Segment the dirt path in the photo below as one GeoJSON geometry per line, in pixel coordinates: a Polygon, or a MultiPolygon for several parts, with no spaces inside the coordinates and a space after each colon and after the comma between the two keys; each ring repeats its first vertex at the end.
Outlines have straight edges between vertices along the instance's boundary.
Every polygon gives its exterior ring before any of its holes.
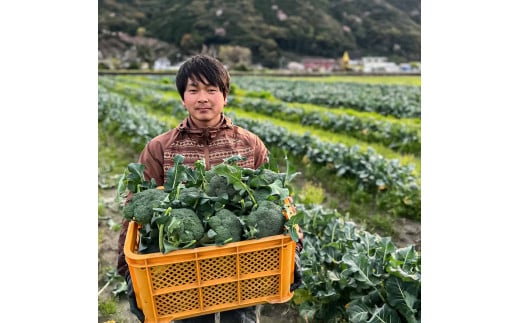
{"type": "MultiPolygon", "coordinates": [[[[117,205],[115,201],[116,193],[115,189],[107,189],[105,190],[100,190],[100,202],[103,203],[105,211],[98,221],[98,235],[99,239],[98,252],[98,290],[101,290],[105,284],[105,274],[108,270],[116,268],[117,262],[117,243],[119,234],[119,230],[113,226],[121,223],[122,217],[119,213],[117,205]]],[[[262,306],[261,315],[261,323],[273,323],[278,322],[295,323],[299,323],[303,322],[295,309],[291,307],[289,303],[283,304],[269,304],[262,306]]],[[[140,323],[130,311],[126,296],[122,296],[114,302],[113,313],[104,315],[104,311],[98,310],[98,323],[140,323]]],[[[399,219],[396,225],[400,236],[394,242],[398,247],[402,247],[412,244],[416,244],[420,249],[420,223],[404,219],[399,219]]],[[[108,304],[112,298],[112,293],[114,286],[110,285],[98,296],[98,304],[108,304]]]]}

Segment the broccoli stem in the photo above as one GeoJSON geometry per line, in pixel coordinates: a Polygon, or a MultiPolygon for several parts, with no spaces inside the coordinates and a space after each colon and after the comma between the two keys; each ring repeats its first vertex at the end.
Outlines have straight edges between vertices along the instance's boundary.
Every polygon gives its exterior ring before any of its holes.
{"type": "Polygon", "coordinates": [[[164,251],[163,240],[163,234],[164,224],[160,224],[159,227],[159,249],[162,253],[164,251]]]}
{"type": "Polygon", "coordinates": [[[331,236],[331,242],[334,242],[336,226],[337,226],[337,222],[335,222],[333,228],[331,236]]]}
{"type": "Polygon", "coordinates": [[[192,240],[182,248],[188,248],[195,244],[197,241],[198,240],[192,240]]]}
{"type": "MultiPolygon", "coordinates": [[[[164,222],[163,224],[159,224],[158,229],[159,227],[159,249],[162,253],[164,250],[164,246],[163,242],[164,232],[163,234],[164,228],[164,222]]],[[[172,208],[173,207],[168,207],[164,212],[164,216],[168,216],[171,214],[172,208]]]]}
{"type": "Polygon", "coordinates": [[[258,205],[255,198],[254,197],[253,193],[249,186],[242,182],[240,182],[240,184],[247,192],[251,199],[253,203],[253,208],[256,208],[258,205]]]}
{"type": "Polygon", "coordinates": [[[180,184],[178,185],[177,186],[175,194],[175,198],[173,199],[177,200],[179,196],[181,188],[181,185],[180,184]]]}

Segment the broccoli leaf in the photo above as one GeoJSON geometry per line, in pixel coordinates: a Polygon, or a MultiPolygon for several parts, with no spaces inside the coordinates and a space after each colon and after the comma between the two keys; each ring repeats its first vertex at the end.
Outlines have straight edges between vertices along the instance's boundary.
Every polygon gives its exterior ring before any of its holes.
{"type": "Polygon", "coordinates": [[[127,190],[133,193],[136,193],[147,189],[156,188],[157,186],[155,179],[151,179],[150,181],[146,181],[144,177],[144,171],[145,167],[144,164],[136,163],[129,163],[123,173],[120,177],[118,182],[117,191],[117,202],[122,195],[127,190]]]}
{"type": "Polygon", "coordinates": [[[293,241],[298,242],[299,240],[298,231],[299,225],[303,224],[304,212],[300,212],[295,215],[291,217],[286,221],[285,226],[288,230],[293,241]]]}
{"type": "Polygon", "coordinates": [[[285,180],[283,184],[284,187],[288,186],[292,179],[294,179],[297,175],[301,174],[300,172],[290,173],[290,166],[288,157],[285,154],[286,166],[286,176],[285,180]]]}
{"type": "Polygon", "coordinates": [[[281,180],[277,179],[274,183],[270,184],[269,187],[271,190],[271,195],[278,195],[280,196],[280,200],[284,200],[285,198],[289,197],[289,189],[285,188],[281,180]]]}
{"type": "Polygon", "coordinates": [[[202,159],[195,162],[193,171],[190,172],[189,177],[190,175],[189,183],[186,184],[186,186],[192,186],[199,187],[203,190],[204,190],[205,180],[205,163],[204,159],[202,159]]]}
{"type": "Polygon", "coordinates": [[[173,159],[174,164],[167,172],[166,179],[166,183],[164,184],[164,188],[165,192],[169,193],[173,192],[173,196],[172,200],[177,198],[178,193],[179,185],[180,184],[188,179],[187,175],[188,167],[183,164],[184,160],[184,156],[180,155],[175,155],[173,159]]]}
{"type": "Polygon", "coordinates": [[[407,322],[414,323],[416,322],[415,316],[420,298],[419,294],[420,288],[419,283],[413,282],[405,282],[394,276],[390,276],[386,283],[386,287],[388,295],[387,299],[389,304],[400,312],[407,320],[407,322]]]}
{"type": "MultiPolygon", "coordinates": [[[[143,164],[135,163],[130,163],[127,168],[129,172],[127,178],[127,184],[130,188],[130,185],[136,185],[136,186],[144,182],[145,182],[144,175],[144,171],[145,167],[143,164]]],[[[135,190],[129,189],[133,192],[135,190]]]]}
{"type": "MultiPolygon", "coordinates": [[[[375,311],[374,311],[373,315],[368,322],[371,323],[400,323],[401,321],[399,317],[397,312],[392,308],[386,304],[382,304],[384,305],[381,307],[376,307],[375,311]]],[[[414,321],[409,321],[409,323],[415,323],[415,319],[414,321]]]]}
{"type": "Polygon", "coordinates": [[[202,197],[203,192],[197,187],[187,187],[180,190],[178,197],[182,207],[190,207],[195,210],[196,209],[199,202],[199,201],[202,197]]]}
{"type": "Polygon", "coordinates": [[[227,178],[229,184],[233,185],[234,189],[238,191],[243,190],[247,192],[253,202],[254,206],[258,205],[257,204],[252,189],[246,184],[242,180],[242,170],[240,167],[226,164],[222,163],[217,165],[213,167],[213,170],[216,174],[224,176],[227,178]]]}
{"type": "Polygon", "coordinates": [[[139,242],[138,253],[143,254],[154,253],[159,251],[159,233],[157,228],[153,227],[147,223],[143,227],[139,229],[140,235],[139,242]]]}

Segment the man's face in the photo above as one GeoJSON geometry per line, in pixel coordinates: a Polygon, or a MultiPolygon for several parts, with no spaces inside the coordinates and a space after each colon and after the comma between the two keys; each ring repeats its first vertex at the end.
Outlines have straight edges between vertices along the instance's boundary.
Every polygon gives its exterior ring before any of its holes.
{"type": "Polygon", "coordinates": [[[187,85],[184,95],[183,106],[186,108],[195,124],[198,128],[205,127],[212,127],[217,125],[220,120],[220,115],[226,103],[224,95],[217,86],[211,85],[207,85],[190,78],[187,85]]]}

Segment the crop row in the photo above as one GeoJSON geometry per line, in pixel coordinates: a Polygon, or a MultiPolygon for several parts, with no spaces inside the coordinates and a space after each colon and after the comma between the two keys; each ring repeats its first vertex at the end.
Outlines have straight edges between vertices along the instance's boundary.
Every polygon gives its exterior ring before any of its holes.
{"type": "MultiPolygon", "coordinates": [[[[251,77],[245,76],[233,76],[232,93],[235,88],[239,88],[252,92],[263,93],[268,96],[272,95],[281,100],[287,102],[310,103],[335,108],[351,108],[359,111],[374,112],[387,116],[393,116],[397,118],[420,118],[420,110],[421,98],[420,87],[408,85],[384,84],[373,84],[345,82],[311,82],[303,80],[295,80],[251,77]]],[[[116,76],[117,83],[124,83],[135,86],[141,86],[145,84],[146,88],[161,91],[175,91],[175,77],[158,76],[140,77],[134,77],[116,76]]]]}
{"type": "Polygon", "coordinates": [[[375,112],[387,116],[393,116],[397,118],[421,118],[421,98],[420,87],[412,86],[381,84],[365,84],[341,82],[330,83],[326,82],[311,82],[300,80],[282,80],[271,78],[260,78],[241,76],[233,77],[234,84],[248,91],[260,92],[264,91],[270,93],[277,98],[287,102],[310,103],[335,108],[343,107],[363,111],[375,112]]]}
{"type": "Polygon", "coordinates": [[[169,125],[158,120],[152,116],[142,107],[130,104],[128,100],[123,97],[110,92],[104,86],[98,86],[98,125],[106,130],[105,131],[112,134],[125,141],[139,151],[144,147],[145,143],[157,135],[167,130],[169,125]]]}
{"type": "Polygon", "coordinates": [[[268,100],[256,98],[238,98],[230,101],[231,106],[248,111],[253,111],[259,113],[302,124],[302,125],[311,126],[341,134],[345,134],[362,140],[367,142],[380,143],[400,153],[411,153],[416,155],[420,155],[421,146],[420,137],[420,131],[419,127],[412,128],[397,122],[392,122],[380,120],[375,120],[372,118],[362,118],[344,113],[340,113],[315,111],[306,111],[305,109],[297,107],[291,107],[282,102],[273,102],[268,100]]]}

